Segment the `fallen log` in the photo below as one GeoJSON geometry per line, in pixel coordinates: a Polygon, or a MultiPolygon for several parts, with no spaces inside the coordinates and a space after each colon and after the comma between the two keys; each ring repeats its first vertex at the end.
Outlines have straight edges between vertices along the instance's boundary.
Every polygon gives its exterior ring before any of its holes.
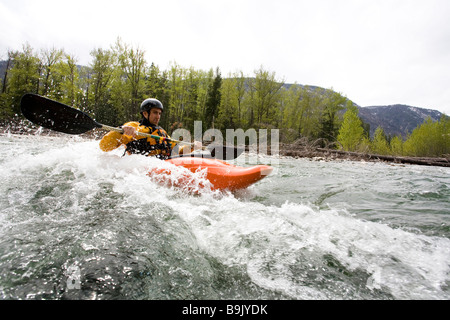
{"type": "MultiPolygon", "coordinates": [[[[337,159],[335,158],[344,159],[359,160],[372,161],[383,161],[396,163],[409,164],[432,166],[450,167],[450,157],[434,158],[413,157],[393,156],[345,151],[328,148],[320,148],[302,141],[302,143],[288,144],[284,144],[280,143],[278,153],[282,156],[301,158],[320,158],[337,159]]],[[[268,155],[272,154],[270,146],[269,145],[265,151],[268,155]]],[[[249,152],[249,147],[246,145],[246,151],[249,152]]]]}
{"type": "Polygon", "coordinates": [[[321,148],[315,148],[319,151],[325,153],[338,154],[340,155],[353,157],[368,160],[376,160],[392,162],[396,163],[411,164],[420,165],[435,166],[450,167],[450,158],[431,158],[411,157],[393,156],[373,154],[369,154],[353,152],[349,152],[340,150],[327,149],[321,148]]]}

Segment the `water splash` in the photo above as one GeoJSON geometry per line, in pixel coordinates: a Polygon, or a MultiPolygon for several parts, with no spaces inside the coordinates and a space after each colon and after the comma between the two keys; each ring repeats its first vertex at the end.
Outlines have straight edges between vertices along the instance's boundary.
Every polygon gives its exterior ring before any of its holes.
{"type": "Polygon", "coordinates": [[[431,168],[399,167],[343,162],[325,163],[288,159],[281,159],[279,173],[239,193],[209,192],[201,172],[187,176],[200,193],[173,186],[188,174],[182,170],[175,173],[169,184],[159,184],[146,173],[165,164],[158,160],[135,155],[122,157],[123,150],[107,153],[100,152],[96,141],[76,137],[20,136],[0,136],[1,151],[0,184],[0,292],[2,298],[47,299],[73,298],[78,299],[361,299],[449,299],[450,247],[448,224],[449,172],[431,168]],[[430,231],[436,224],[445,226],[430,231]]]}

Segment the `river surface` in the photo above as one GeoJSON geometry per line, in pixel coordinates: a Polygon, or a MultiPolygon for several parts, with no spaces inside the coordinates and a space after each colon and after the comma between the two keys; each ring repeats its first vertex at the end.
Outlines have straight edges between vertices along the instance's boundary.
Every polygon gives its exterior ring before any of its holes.
{"type": "Polygon", "coordinates": [[[0,299],[152,299],[156,300],[203,299],[268,299],[272,300],[317,299],[371,300],[382,299],[450,299],[450,168],[344,161],[313,161],[306,159],[259,157],[258,163],[274,165],[275,169],[271,175],[244,191],[232,193],[214,192],[208,189],[201,176],[193,177],[194,193],[191,188],[170,187],[153,181],[146,173],[163,162],[137,155],[123,157],[123,149],[104,154],[98,147],[98,141],[67,135],[60,137],[2,134],[0,141],[0,299]]]}

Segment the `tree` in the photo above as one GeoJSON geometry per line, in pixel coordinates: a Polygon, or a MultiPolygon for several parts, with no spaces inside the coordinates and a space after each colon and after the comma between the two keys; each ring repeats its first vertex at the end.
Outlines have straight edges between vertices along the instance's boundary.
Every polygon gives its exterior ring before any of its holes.
{"type": "Polygon", "coordinates": [[[227,79],[223,79],[221,89],[221,99],[219,111],[218,118],[216,122],[219,124],[216,126],[223,130],[228,129],[236,129],[238,120],[238,102],[236,84],[236,79],[229,74],[229,76],[227,79]]]}
{"type": "Polygon", "coordinates": [[[206,103],[205,118],[205,124],[207,128],[214,128],[214,122],[217,118],[219,113],[219,106],[221,102],[221,92],[220,90],[222,85],[222,81],[221,74],[219,68],[216,69],[216,75],[209,91],[206,103]]]}
{"type": "MultiPolygon", "coordinates": [[[[255,79],[251,83],[253,90],[252,100],[255,107],[254,111],[256,112],[256,119],[253,119],[259,124],[271,122],[271,120],[277,118],[277,103],[279,99],[279,93],[285,82],[277,82],[275,72],[270,72],[266,70],[261,66],[258,70],[255,70],[255,79]]],[[[251,124],[253,124],[252,120],[251,124]]]]}
{"type": "Polygon", "coordinates": [[[331,141],[335,141],[338,134],[340,122],[338,115],[338,112],[344,109],[347,101],[347,99],[339,93],[335,92],[331,89],[332,90],[327,91],[321,118],[320,122],[321,128],[320,137],[331,141]]]}
{"type": "Polygon", "coordinates": [[[375,131],[373,140],[371,144],[371,149],[374,153],[382,155],[386,155],[390,153],[390,150],[389,145],[387,141],[386,136],[383,129],[379,126],[375,131]]]}
{"type": "Polygon", "coordinates": [[[166,71],[161,71],[153,62],[147,70],[145,79],[145,83],[144,94],[146,98],[155,98],[161,101],[164,107],[163,117],[160,122],[162,127],[167,128],[169,127],[169,123],[168,119],[171,111],[169,105],[170,97],[168,89],[168,76],[166,71]]]}
{"type": "Polygon", "coordinates": [[[168,77],[169,79],[168,83],[169,97],[170,97],[168,106],[170,111],[166,116],[169,117],[168,120],[169,123],[182,123],[182,111],[184,100],[184,90],[183,85],[185,70],[175,62],[172,65],[168,73],[168,77]]]}
{"type": "Polygon", "coordinates": [[[18,52],[15,52],[11,50],[8,50],[8,58],[6,64],[5,72],[2,81],[2,88],[1,92],[2,94],[6,93],[6,91],[8,80],[8,73],[10,69],[12,66],[14,58],[18,55],[18,52]]]}
{"type": "Polygon", "coordinates": [[[61,93],[59,87],[61,84],[60,64],[62,60],[64,53],[62,49],[51,48],[51,49],[42,51],[42,68],[41,66],[42,74],[42,88],[40,91],[41,95],[56,99],[61,98],[61,93]]]}
{"type": "Polygon", "coordinates": [[[69,54],[65,54],[65,63],[63,63],[61,67],[61,71],[63,75],[63,82],[61,86],[62,92],[62,102],[71,105],[76,105],[81,92],[80,88],[81,84],[79,82],[79,74],[77,64],[77,59],[73,56],[69,54]]]}
{"type": "Polygon", "coordinates": [[[285,93],[285,101],[286,105],[283,111],[283,118],[284,128],[282,128],[282,139],[286,139],[290,142],[292,142],[299,138],[301,134],[301,130],[302,126],[301,121],[303,117],[304,109],[303,111],[301,102],[303,97],[303,88],[295,83],[289,87],[289,88],[285,93]]]}
{"type": "Polygon", "coordinates": [[[450,118],[444,114],[439,121],[433,122],[430,117],[421,125],[416,128],[404,143],[404,154],[412,156],[434,156],[439,157],[450,153],[450,118]]]}
{"type": "Polygon", "coordinates": [[[20,114],[20,100],[23,94],[28,93],[37,93],[39,82],[39,71],[40,61],[38,57],[34,52],[30,45],[28,43],[23,46],[23,52],[17,52],[14,56],[13,65],[9,72],[8,85],[6,91],[7,96],[4,98],[5,108],[9,114],[20,114]]]}
{"type": "Polygon", "coordinates": [[[403,155],[403,141],[401,137],[397,136],[396,136],[391,139],[390,146],[392,154],[396,156],[400,156],[403,155]]]}
{"type": "Polygon", "coordinates": [[[147,97],[151,97],[156,98],[162,102],[164,106],[166,105],[167,95],[167,83],[168,81],[167,76],[167,72],[161,72],[158,66],[157,67],[153,62],[147,70],[146,81],[144,93],[147,97]]]}
{"type": "Polygon", "coordinates": [[[340,128],[339,133],[337,139],[340,144],[345,151],[357,151],[360,146],[364,140],[364,130],[362,126],[362,122],[358,116],[358,111],[356,106],[349,101],[347,104],[347,110],[343,118],[343,122],[340,128]]]}
{"type": "Polygon", "coordinates": [[[18,54],[19,53],[11,50],[8,50],[8,58],[6,64],[5,72],[2,79],[1,86],[2,88],[0,94],[0,120],[6,119],[11,117],[13,115],[11,107],[8,103],[9,97],[7,93],[9,73],[11,68],[12,68],[14,59],[18,54]]]}
{"type": "Polygon", "coordinates": [[[302,97],[300,103],[300,107],[302,111],[301,115],[300,126],[301,135],[307,137],[311,139],[316,139],[320,137],[321,128],[320,124],[322,113],[321,107],[323,104],[322,89],[305,86],[302,93],[302,97]]]}
{"type": "Polygon", "coordinates": [[[243,114],[243,103],[246,92],[246,79],[244,76],[242,70],[234,75],[235,82],[237,110],[237,122],[236,126],[239,128],[243,126],[243,122],[242,118],[243,114]]]}
{"type": "Polygon", "coordinates": [[[202,103],[204,99],[202,97],[202,92],[206,97],[207,88],[202,88],[202,81],[201,81],[204,76],[202,71],[196,70],[192,67],[186,71],[186,79],[184,80],[185,94],[185,102],[183,108],[182,120],[185,128],[193,132],[194,126],[194,121],[202,119],[202,103]]]}
{"type": "Polygon", "coordinates": [[[89,66],[79,66],[79,78],[78,85],[79,93],[77,101],[77,107],[82,111],[87,113],[92,112],[92,109],[89,102],[91,100],[90,95],[91,91],[92,81],[91,82],[93,71],[89,66]]]}
{"type": "Polygon", "coordinates": [[[110,91],[110,82],[113,74],[114,56],[110,50],[96,49],[91,52],[94,60],[91,66],[92,72],[90,82],[91,93],[89,96],[89,104],[91,111],[95,116],[99,122],[110,123],[114,125],[118,125],[117,120],[118,116],[118,112],[109,105],[110,91]]]}
{"type": "Polygon", "coordinates": [[[132,119],[139,115],[139,107],[144,98],[145,78],[146,68],[145,51],[138,48],[134,48],[122,43],[121,39],[119,37],[113,49],[114,55],[117,60],[115,78],[116,84],[120,84],[120,88],[115,89],[123,91],[123,95],[124,99],[120,99],[122,104],[120,108],[118,104],[115,104],[116,109],[123,109],[125,118],[132,119]]]}

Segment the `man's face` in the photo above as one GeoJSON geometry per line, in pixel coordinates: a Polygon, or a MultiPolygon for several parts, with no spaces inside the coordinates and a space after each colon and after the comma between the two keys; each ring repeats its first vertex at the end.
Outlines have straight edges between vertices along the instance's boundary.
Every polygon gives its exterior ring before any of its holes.
{"type": "Polygon", "coordinates": [[[161,117],[162,112],[160,109],[156,108],[152,108],[149,112],[145,111],[143,113],[144,117],[149,120],[150,123],[154,125],[158,125],[159,122],[161,117]]]}

